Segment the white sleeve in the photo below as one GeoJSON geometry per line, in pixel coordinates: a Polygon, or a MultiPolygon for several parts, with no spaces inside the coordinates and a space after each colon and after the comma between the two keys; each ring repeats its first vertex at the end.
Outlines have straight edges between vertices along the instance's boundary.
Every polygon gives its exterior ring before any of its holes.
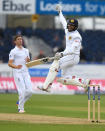
{"type": "Polygon", "coordinates": [[[81,40],[78,38],[74,39],[74,40],[71,47],[68,51],[63,53],[65,55],[75,54],[79,55],[80,53],[81,44],[81,40]]]}
{"type": "Polygon", "coordinates": [[[67,24],[66,20],[61,11],[60,11],[59,15],[60,21],[62,24],[64,29],[66,30],[67,28],[67,24]]]}
{"type": "Polygon", "coordinates": [[[29,50],[27,48],[27,55],[30,60],[29,50]]]}
{"type": "Polygon", "coordinates": [[[14,58],[15,54],[13,50],[11,50],[9,56],[9,60],[14,60],[14,58]]]}

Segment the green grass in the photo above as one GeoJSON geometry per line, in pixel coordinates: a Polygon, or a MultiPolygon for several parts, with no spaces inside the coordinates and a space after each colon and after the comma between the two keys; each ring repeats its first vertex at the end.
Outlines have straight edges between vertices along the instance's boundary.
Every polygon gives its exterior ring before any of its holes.
{"type": "Polygon", "coordinates": [[[8,131],[6,130],[11,131],[24,131],[22,130],[27,131],[71,131],[69,130],[74,131],[78,131],[76,130],[81,131],[85,131],[83,130],[88,131],[104,131],[105,129],[105,125],[63,125],[57,124],[59,125],[53,124],[28,124],[24,123],[10,122],[5,122],[1,121],[0,124],[0,131],[8,131]]]}
{"type": "MultiPolygon", "coordinates": [[[[87,118],[87,95],[33,95],[29,101],[27,102],[25,106],[26,114],[35,114],[40,115],[57,116],[69,117],[80,118],[87,118]]],[[[8,130],[10,129],[11,131],[13,130],[17,131],[18,130],[22,130],[29,131],[27,130],[49,131],[56,131],[76,130],[80,131],[84,130],[87,131],[91,131],[96,130],[94,131],[101,130],[99,131],[105,130],[105,125],[101,125],[97,124],[93,125],[60,125],[52,124],[54,125],[46,124],[31,124],[12,122],[8,122],[0,121],[0,131],[3,130],[8,130]]],[[[0,113],[16,113],[17,111],[16,102],[18,98],[18,95],[16,94],[0,94],[0,113]]],[[[101,119],[105,119],[105,104],[104,99],[105,101],[105,97],[103,94],[101,97],[101,119]]],[[[92,107],[91,109],[91,117],[92,115],[92,107]]],[[[91,103],[91,108],[92,106],[92,101],[91,103]]],[[[96,110],[97,108],[97,103],[96,105],[96,110]]],[[[96,98],[97,100],[97,97],[96,98]]],[[[97,116],[97,113],[96,114],[97,116]]]]}

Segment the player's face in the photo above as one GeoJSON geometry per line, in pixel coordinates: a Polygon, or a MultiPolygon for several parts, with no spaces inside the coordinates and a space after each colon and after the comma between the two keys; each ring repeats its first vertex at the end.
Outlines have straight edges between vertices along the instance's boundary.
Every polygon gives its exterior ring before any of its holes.
{"type": "Polygon", "coordinates": [[[17,46],[21,46],[23,42],[23,41],[22,37],[17,37],[15,41],[15,43],[17,46]]]}
{"type": "Polygon", "coordinates": [[[76,28],[72,25],[68,24],[67,27],[69,32],[74,31],[74,28],[76,28]]]}

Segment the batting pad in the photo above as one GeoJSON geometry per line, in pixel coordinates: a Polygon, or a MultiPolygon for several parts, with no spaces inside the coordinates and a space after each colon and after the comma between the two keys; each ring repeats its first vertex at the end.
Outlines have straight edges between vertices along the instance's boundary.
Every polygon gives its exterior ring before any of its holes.
{"type": "Polygon", "coordinates": [[[84,87],[84,84],[80,83],[80,82],[73,79],[60,78],[56,81],[59,82],[65,85],[70,85],[77,86],[84,87]]]}
{"type": "Polygon", "coordinates": [[[43,86],[44,89],[46,89],[51,85],[55,78],[58,72],[59,66],[59,61],[58,60],[54,60],[54,61],[51,66],[48,74],[43,86]]]}

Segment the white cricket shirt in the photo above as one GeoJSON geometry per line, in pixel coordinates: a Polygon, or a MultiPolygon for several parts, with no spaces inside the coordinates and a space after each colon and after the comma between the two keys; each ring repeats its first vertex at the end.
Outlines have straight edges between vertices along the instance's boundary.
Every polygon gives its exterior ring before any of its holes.
{"type": "Polygon", "coordinates": [[[60,11],[59,15],[60,21],[62,24],[65,30],[66,38],[66,47],[63,53],[65,54],[70,53],[72,53],[80,55],[81,42],[82,40],[81,36],[77,30],[70,32],[69,32],[67,28],[67,24],[66,20],[63,15],[61,11],[60,11]]]}
{"type": "Polygon", "coordinates": [[[25,64],[26,64],[26,60],[25,62],[26,57],[31,58],[29,57],[29,53],[28,49],[27,49],[23,47],[21,48],[23,49],[21,49],[16,46],[15,47],[15,48],[11,50],[9,56],[9,60],[13,59],[11,60],[13,60],[13,64],[16,65],[22,65],[22,68],[20,69],[14,69],[13,67],[13,71],[19,72],[28,71],[28,69],[25,64]]]}

